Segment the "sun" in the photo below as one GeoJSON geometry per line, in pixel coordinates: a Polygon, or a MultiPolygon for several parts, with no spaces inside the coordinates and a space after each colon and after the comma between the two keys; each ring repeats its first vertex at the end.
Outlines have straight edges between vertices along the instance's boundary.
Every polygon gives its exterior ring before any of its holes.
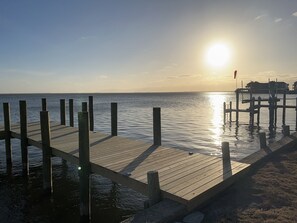
{"type": "Polygon", "coordinates": [[[230,49],[226,44],[222,43],[215,43],[209,47],[205,55],[206,60],[207,64],[213,67],[222,67],[228,64],[230,57],[231,54],[230,49]]]}

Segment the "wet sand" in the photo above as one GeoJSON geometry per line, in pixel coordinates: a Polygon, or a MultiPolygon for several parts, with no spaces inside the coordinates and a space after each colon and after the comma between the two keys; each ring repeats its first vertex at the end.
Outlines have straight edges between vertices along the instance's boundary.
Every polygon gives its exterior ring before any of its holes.
{"type": "Polygon", "coordinates": [[[295,147],[273,156],[267,161],[259,166],[245,177],[240,179],[240,180],[224,192],[211,203],[200,211],[205,214],[204,222],[257,222],[265,222],[269,223],[276,222],[297,222],[297,147],[295,147]]]}

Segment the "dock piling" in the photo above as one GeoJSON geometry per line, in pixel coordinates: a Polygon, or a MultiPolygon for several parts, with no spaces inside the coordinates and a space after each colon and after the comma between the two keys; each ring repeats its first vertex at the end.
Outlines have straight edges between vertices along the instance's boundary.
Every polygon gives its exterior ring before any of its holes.
{"type": "Polygon", "coordinates": [[[230,112],[229,118],[230,124],[232,121],[232,101],[230,101],[229,105],[230,109],[229,114],[230,112]]]}
{"type": "Polygon", "coordinates": [[[111,103],[111,135],[113,136],[117,136],[118,132],[117,134],[117,118],[118,120],[117,113],[117,103],[111,103]]]}
{"type": "Polygon", "coordinates": [[[149,171],[147,174],[148,191],[149,205],[150,206],[152,206],[161,201],[161,193],[160,189],[159,178],[158,171],[149,171]]]}
{"type": "Polygon", "coordinates": [[[65,99],[60,99],[60,121],[61,125],[66,125],[66,110],[65,99]]]}
{"type": "Polygon", "coordinates": [[[226,102],[224,102],[223,105],[223,114],[224,120],[224,124],[226,124],[226,102]]]}
{"type": "Polygon", "coordinates": [[[23,176],[27,176],[29,173],[29,168],[28,153],[28,149],[27,128],[27,105],[26,101],[22,100],[20,102],[19,100],[20,114],[20,128],[21,142],[21,146],[22,164],[23,176]]]}
{"type": "Polygon", "coordinates": [[[238,126],[239,114],[239,91],[240,90],[236,89],[236,123],[238,126]]]}
{"type": "Polygon", "coordinates": [[[294,116],[296,116],[295,121],[296,122],[295,127],[296,132],[297,130],[297,96],[296,98],[296,103],[295,107],[296,105],[295,109],[296,113],[295,111],[296,115],[294,116]]]}
{"type": "Polygon", "coordinates": [[[257,126],[261,125],[260,124],[260,116],[261,102],[261,98],[259,95],[258,100],[258,105],[257,120],[257,126]]]}
{"type": "Polygon", "coordinates": [[[3,103],[3,107],[4,121],[5,139],[6,158],[6,164],[8,168],[8,169],[12,167],[12,157],[11,140],[11,131],[10,114],[10,107],[9,103],[3,103]]]}
{"type": "Polygon", "coordinates": [[[270,97],[269,98],[269,102],[268,100],[269,106],[269,130],[273,130],[274,126],[274,117],[275,113],[273,112],[275,112],[274,103],[274,98],[270,97]]]}
{"type": "Polygon", "coordinates": [[[222,142],[222,147],[221,145],[222,151],[223,164],[224,163],[230,163],[230,155],[229,142],[222,142]]]}
{"type": "Polygon", "coordinates": [[[42,151],[43,167],[42,165],[43,171],[43,189],[45,194],[48,195],[52,193],[53,192],[52,173],[52,169],[51,156],[52,154],[50,144],[51,146],[50,126],[49,114],[48,111],[41,111],[40,114],[40,121],[41,133],[42,147],[42,151]]]}
{"type": "Polygon", "coordinates": [[[156,145],[160,146],[161,144],[161,111],[160,107],[154,107],[153,110],[153,131],[154,141],[154,145],[156,145]]]}
{"type": "Polygon", "coordinates": [[[88,110],[88,106],[87,102],[82,102],[82,112],[87,112],[88,110]]]}
{"type": "Polygon", "coordinates": [[[69,123],[71,127],[74,127],[74,114],[73,103],[73,99],[69,99],[69,123]]]}
{"type": "Polygon", "coordinates": [[[283,125],[283,135],[286,136],[290,136],[290,126],[288,125],[283,125]]]}
{"type": "Polygon", "coordinates": [[[282,117],[282,121],[283,125],[285,125],[286,115],[286,94],[284,91],[283,98],[283,108],[282,117]]]}
{"type": "Polygon", "coordinates": [[[94,118],[93,103],[93,96],[89,96],[89,111],[88,109],[89,113],[90,129],[90,131],[94,131],[94,118]]]}
{"type": "Polygon", "coordinates": [[[91,211],[90,204],[90,177],[89,179],[90,171],[90,157],[89,146],[90,148],[89,141],[89,115],[87,111],[83,111],[78,113],[79,125],[79,182],[80,188],[79,186],[80,202],[80,214],[81,222],[89,222],[90,218],[90,209],[91,211]]]}
{"type": "Polygon", "coordinates": [[[42,111],[47,111],[47,103],[46,98],[42,98],[42,111]]]}
{"type": "Polygon", "coordinates": [[[267,147],[266,138],[266,133],[264,132],[260,132],[259,134],[260,148],[261,149],[263,149],[267,147]]]}

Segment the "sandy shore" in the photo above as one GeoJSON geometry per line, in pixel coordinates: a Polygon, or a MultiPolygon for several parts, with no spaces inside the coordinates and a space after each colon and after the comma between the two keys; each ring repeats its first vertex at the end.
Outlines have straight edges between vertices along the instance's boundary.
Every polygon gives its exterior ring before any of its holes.
{"type": "Polygon", "coordinates": [[[264,222],[297,222],[297,148],[293,148],[280,154],[273,156],[266,162],[248,175],[232,186],[210,204],[201,210],[205,214],[205,218],[203,222],[264,222]]]}

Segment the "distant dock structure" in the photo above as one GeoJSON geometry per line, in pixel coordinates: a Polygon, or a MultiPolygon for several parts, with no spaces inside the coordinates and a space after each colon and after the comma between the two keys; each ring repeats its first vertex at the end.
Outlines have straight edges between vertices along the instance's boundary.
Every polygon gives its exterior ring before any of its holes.
{"type": "MultiPolygon", "coordinates": [[[[288,83],[282,82],[271,81],[267,83],[251,82],[246,85],[246,88],[237,88],[235,91],[236,95],[235,108],[232,107],[232,102],[229,102],[229,106],[225,101],[223,107],[224,123],[226,123],[228,114],[230,123],[232,122],[232,113],[235,112],[235,121],[237,125],[239,121],[239,114],[242,112],[249,113],[249,124],[252,128],[255,125],[255,120],[257,126],[261,125],[260,124],[260,112],[262,108],[268,108],[269,112],[269,130],[275,129],[277,122],[277,115],[278,109],[282,109],[282,126],[286,126],[286,109],[295,109],[296,113],[295,130],[297,130],[297,96],[295,100],[295,105],[287,105],[287,95],[297,94],[297,89],[289,90],[288,83]],[[241,103],[244,104],[249,104],[249,107],[244,109],[240,109],[240,95],[242,96],[241,103]],[[244,100],[243,95],[246,95],[244,100]],[[280,103],[282,98],[282,105],[280,103]],[[255,119],[255,115],[257,115],[256,120],[255,119]]],[[[294,86],[297,85],[295,81],[294,86]]]]}

